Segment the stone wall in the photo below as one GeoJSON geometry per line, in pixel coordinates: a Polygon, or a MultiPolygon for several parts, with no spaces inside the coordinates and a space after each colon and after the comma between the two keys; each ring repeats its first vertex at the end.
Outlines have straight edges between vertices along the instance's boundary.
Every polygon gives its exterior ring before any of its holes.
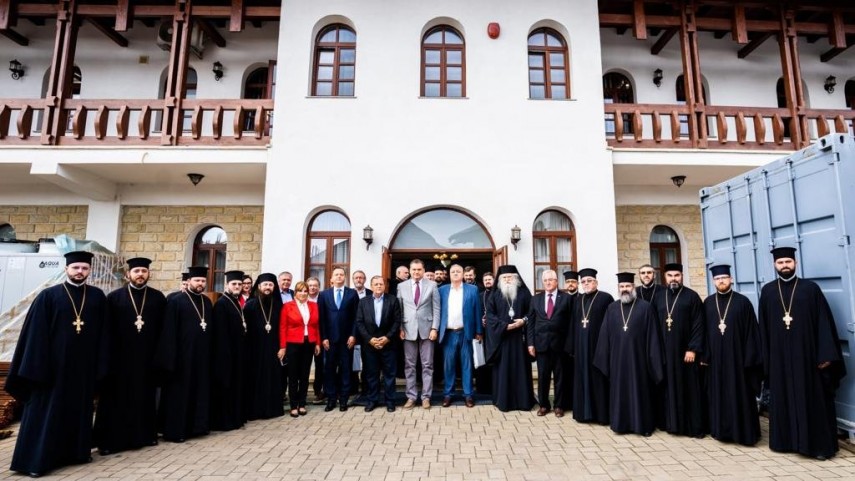
{"type": "Polygon", "coordinates": [[[658,225],[665,225],[675,230],[680,238],[686,284],[698,292],[702,298],[707,296],[705,265],[700,211],[698,206],[688,205],[664,205],[660,206],[636,205],[620,205],[616,207],[617,228],[618,262],[621,271],[637,272],[639,266],[650,262],[649,241],[651,230],[658,225]]]}
{"type": "Polygon", "coordinates": [[[51,238],[61,234],[66,234],[77,239],[85,239],[87,230],[88,206],[84,205],[58,206],[47,205],[43,206],[17,206],[1,205],[0,210],[0,225],[8,223],[14,227],[17,240],[29,240],[36,241],[40,238],[51,238]]]}
{"type": "Polygon", "coordinates": [[[258,275],[261,263],[263,206],[123,206],[122,213],[119,253],[127,258],[137,256],[149,257],[153,259],[151,285],[166,292],[174,290],[180,281],[180,274],[188,265],[192,251],[192,244],[198,231],[207,226],[216,225],[224,229],[228,237],[226,269],[243,270],[254,277],[258,275]]]}

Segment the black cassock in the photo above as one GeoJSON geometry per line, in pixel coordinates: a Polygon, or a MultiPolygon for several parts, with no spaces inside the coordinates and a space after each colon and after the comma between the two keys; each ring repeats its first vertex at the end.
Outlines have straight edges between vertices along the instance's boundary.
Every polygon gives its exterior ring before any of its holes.
{"type": "Polygon", "coordinates": [[[93,402],[96,386],[106,374],[108,359],[108,335],[106,321],[106,297],[100,289],[85,285],[85,305],[84,300],[84,288],[64,283],[46,289],[38,295],[28,310],[16,348],[5,387],[6,391],[23,405],[23,413],[11,465],[14,472],[42,474],[65,465],[83,463],[89,461],[92,444],[92,426],[93,402]],[[74,300],[74,305],[79,311],[82,306],[80,332],[74,325],[76,317],[69,294],[74,300]]]}
{"type": "Polygon", "coordinates": [[[520,319],[529,312],[531,295],[527,288],[520,286],[512,306],[514,313],[513,319],[509,314],[511,305],[498,289],[488,299],[486,332],[490,342],[486,344],[485,355],[487,362],[492,363],[493,368],[492,401],[501,411],[522,410],[529,410],[535,405],[531,364],[532,358],[528,355],[524,337],[525,327],[508,331],[506,327],[516,319],[520,319]]]}
{"type": "Polygon", "coordinates": [[[609,424],[609,392],[608,379],[598,370],[594,368],[593,361],[603,321],[607,309],[615,300],[608,292],[598,291],[592,294],[578,295],[574,306],[570,330],[565,349],[574,359],[573,416],[576,421],[609,424]],[[587,319],[587,323],[583,323],[583,319],[587,319]]]}
{"type": "Polygon", "coordinates": [[[753,306],[747,297],[736,292],[722,295],[717,293],[706,298],[704,302],[707,339],[707,348],[702,359],[707,365],[710,434],[719,441],[735,442],[745,445],[754,445],[761,438],[756,397],[759,392],[762,375],[762,357],[759,330],[753,306]],[[723,332],[720,320],[724,316],[723,332]]]}
{"type": "Polygon", "coordinates": [[[188,292],[171,297],[167,302],[162,331],[155,354],[155,367],[164,371],[159,412],[159,419],[164,439],[180,443],[188,438],[206,434],[210,431],[209,416],[210,378],[210,326],[213,321],[213,307],[208,297],[188,292]],[[205,323],[204,330],[201,325],[200,314],[205,323]]]}
{"type": "Polygon", "coordinates": [[[609,306],[604,319],[593,363],[609,380],[610,410],[610,428],[618,433],[634,433],[647,435],[656,429],[656,386],[664,378],[661,339],[655,314],[651,305],[642,299],[637,299],[634,305],[622,305],[620,301],[614,302],[609,306]],[[623,315],[627,318],[625,331],[623,315]]]}
{"type": "Polygon", "coordinates": [[[244,312],[247,324],[246,368],[244,380],[244,403],[248,420],[273,418],[284,415],[282,387],[281,382],[281,363],[277,356],[279,348],[279,328],[281,305],[273,299],[279,295],[275,293],[264,299],[257,297],[249,299],[245,305],[244,312]],[[266,327],[269,319],[269,329],[266,327]]]}
{"type": "Polygon", "coordinates": [[[213,306],[214,314],[211,329],[212,344],[211,349],[211,430],[226,431],[240,428],[245,422],[245,411],[243,405],[244,394],[243,380],[245,369],[245,349],[247,329],[239,300],[224,293],[213,306]]]}
{"type": "Polygon", "coordinates": [[[707,407],[703,390],[703,373],[698,361],[702,358],[705,347],[705,336],[703,304],[696,292],[686,286],[676,291],[667,288],[663,288],[657,292],[653,304],[658,318],[660,331],[663,337],[665,373],[665,384],[661,392],[660,427],[664,427],[668,433],[700,437],[706,434],[707,407]],[[695,362],[687,364],[684,360],[687,350],[696,354],[695,362]],[[670,310],[672,320],[670,328],[667,321],[670,310]]]}
{"type": "Polygon", "coordinates": [[[645,287],[642,285],[637,286],[635,289],[637,297],[650,303],[652,303],[656,295],[660,290],[664,289],[664,287],[653,283],[650,287],[645,287]]]}
{"type": "Polygon", "coordinates": [[[166,302],[165,296],[158,290],[148,287],[139,290],[125,286],[110,293],[107,297],[107,318],[110,329],[110,365],[99,399],[94,428],[94,442],[98,449],[116,452],[155,444],[157,439],[156,397],[157,381],[153,366],[154,353],[161,329],[166,302]],[[137,325],[137,311],[141,312],[142,324],[137,325]],[[136,311],[131,300],[131,294],[136,305],[136,311]]]}
{"type": "Polygon", "coordinates": [[[832,457],[838,449],[834,396],[840,380],[846,374],[836,327],[828,302],[817,284],[809,280],[796,278],[788,282],[780,281],[780,294],[777,280],[765,285],[760,293],[759,318],[765,368],[770,392],[769,414],[770,424],[770,449],[782,452],[796,452],[813,457],[832,457]],[[790,329],[785,328],[783,305],[792,306],[790,329]],[[823,362],[831,362],[830,366],[821,370],[817,367],[823,362]],[[796,280],[795,294],[790,302],[796,280]]]}

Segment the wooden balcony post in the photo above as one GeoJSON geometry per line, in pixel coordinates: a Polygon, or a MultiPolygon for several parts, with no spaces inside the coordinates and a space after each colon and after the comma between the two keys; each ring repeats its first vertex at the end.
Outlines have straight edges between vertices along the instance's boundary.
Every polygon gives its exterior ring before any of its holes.
{"type": "Polygon", "coordinates": [[[779,33],[779,44],[784,87],[787,107],[793,120],[790,130],[790,138],[794,151],[807,145],[807,122],[803,115],[805,106],[800,65],[798,60],[797,33],[795,26],[795,11],[782,5],[780,12],[781,29],[779,33]]]}
{"type": "Polygon", "coordinates": [[[41,137],[41,143],[45,145],[56,145],[59,141],[59,137],[64,135],[67,127],[66,122],[65,101],[72,96],[74,60],[79,26],[76,0],[59,0],[57,13],[55,43],[53,51],[47,86],[41,137]]]}
{"type": "Polygon", "coordinates": [[[173,29],[172,38],[164,99],[164,109],[161,128],[162,134],[161,145],[177,145],[179,136],[183,133],[183,119],[182,104],[186,93],[185,89],[190,39],[192,29],[191,6],[191,0],[176,0],[175,11],[173,17],[173,29]]]}
{"type": "Polygon", "coordinates": [[[701,101],[699,111],[698,93],[703,91],[700,73],[699,56],[697,42],[697,27],[695,19],[695,8],[693,0],[683,0],[680,5],[681,18],[680,35],[681,56],[683,71],[685,98],[689,113],[688,118],[690,142],[691,146],[697,148],[706,148],[706,142],[705,127],[705,122],[700,121],[703,117],[703,101],[701,101]]]}

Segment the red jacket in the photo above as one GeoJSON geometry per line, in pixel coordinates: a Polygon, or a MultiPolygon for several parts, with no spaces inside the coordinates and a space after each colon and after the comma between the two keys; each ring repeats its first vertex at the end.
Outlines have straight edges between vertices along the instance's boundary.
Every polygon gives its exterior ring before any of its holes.
{"type": "MultiPolygon", "coordinates": [[[[295,343],[302,344],[304,340],[304,321],[295,299],[284,304],[281,311],[280,324],[280,348],[285,348],[287,343],[295,343]]],[[[319,321],[318,305],[313,302],[307,302],[309,309],[308,336],[309,342],[320,346],[319,321]]]]}

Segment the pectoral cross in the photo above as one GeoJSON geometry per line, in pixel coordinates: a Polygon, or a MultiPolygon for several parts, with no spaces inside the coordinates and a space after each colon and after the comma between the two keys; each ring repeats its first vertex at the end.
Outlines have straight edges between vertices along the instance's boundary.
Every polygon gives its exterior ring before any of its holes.
{"type": "Polygon", "coordinates": [[[790,325],[793,319],[790,315],[789,312],[785,312],[783,319],[784,322],[787,330],[791,329],[790,328],[790,325]]]}
{"type": "Polygon", "coordinates": [[[265,327],[266,332],[269,333],[271,330],[271,326],[270,324],[266,324],[265,327]]]}
{"type": "Polygon", "coordinates": [[[138,315],[134,324],[137,328],[139,333],[140,332],[141,332],[143,325],[145,324],[143,320],[141,315],[138,315]]]}
{"type": "Polygon", "coordinates": [[[81,331],[82,327],[84,323],[78,315],[73,323],[76,329],[76,332],[78,335],[81,331]]]}
{"type": "Polygon", "coordinates": [[[626,325],[624,325],[623,328],[624,331],[627,331],[628,330],[628,326],[626,325]]]}
{"type": "Polygon", "coordinates": [[[667,329],[670,333],[673,321],[671,317],[669,316],[666,320],[667,329]]]}
{"type": "Polygon", "coordinates": [[[723,321],[721,322],[720,322],[718,326],[720,331],[721,331],[721,334],[724,335],[726,329],[726,325],[723,321]]]}
{"type": "Polygon", "coordinates": [[[200,326],[204,332],[206,329],[206,327],[207,325],[204,318],[201,318],[200,326]]]}
{"type": "Polygon", "coordinates": [[[587,318],[583,318],[582,321],[583,328],[587,328],[589,321],[587,318]]]}

